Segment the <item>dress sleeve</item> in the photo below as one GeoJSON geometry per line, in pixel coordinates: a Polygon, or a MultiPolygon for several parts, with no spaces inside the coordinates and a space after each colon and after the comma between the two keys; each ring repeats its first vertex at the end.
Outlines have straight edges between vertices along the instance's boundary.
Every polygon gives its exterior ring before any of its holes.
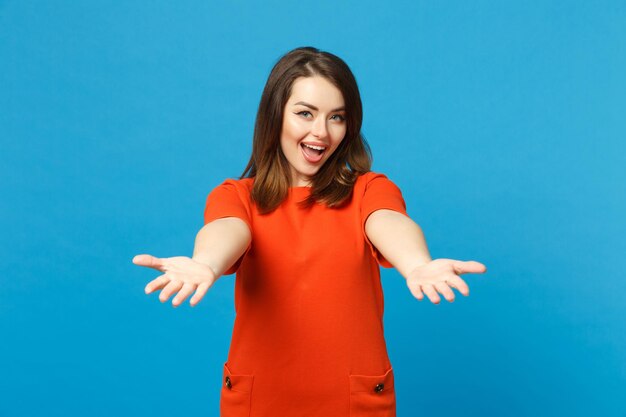
{"type": "MultiPolygon", "coordinates": [[[[204,213],[204,223],[205,225],[214,220],[229,217],[236,217],[244,221],[252,232],[252,227],[249,197],[248,198],[249,191],[246,187],[242,186],[233,180],[228,179],[211,191],[207,198],[204,213]]],[[[246,254],[250,248],[249,245],[243,255],[230,267],[224,273],[225,276],[236,272],[246,254]]]]}
{"type": "Polygon", "coordinates": [[[380,265],[386,268],[393,268],[392,264],[384,258],[382,254],[375,248],[368,238],[365,232],[365,223],[370,214],[380,209],[390,209],[401,213],[407,216],[406,205],[400,190],[395,184],[384,175],[370,172],[365,174],[366,178],[365,190],[362,198],[361,209],[361,226],[365,240],[370,248],[372,255],[380,265]]]}

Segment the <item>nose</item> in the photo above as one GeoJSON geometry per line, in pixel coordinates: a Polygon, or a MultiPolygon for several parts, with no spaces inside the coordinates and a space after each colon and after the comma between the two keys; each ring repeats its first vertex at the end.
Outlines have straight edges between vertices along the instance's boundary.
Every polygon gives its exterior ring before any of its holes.
{"type": "Polygon", "coordinates": [[[328,133],[326,125],[326,121],[323,117],[318,117],[313,123],[312,127],[311,128],[311,134],[319,138],[324,138],[326,137],[328,133]]]}

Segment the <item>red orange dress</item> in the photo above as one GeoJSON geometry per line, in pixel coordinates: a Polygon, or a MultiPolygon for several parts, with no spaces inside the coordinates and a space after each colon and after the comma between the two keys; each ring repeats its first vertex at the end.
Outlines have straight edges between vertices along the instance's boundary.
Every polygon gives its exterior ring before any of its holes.
{"type": "Polygon", "coordinates": [[[222,417],[318,417],[395,416],[396,406],[393,371],[387,352],[383,329],[383,298],[379,266],[392,267],[366,238],[364,227],[367,216],[378,209],[390,209],[406,214],[405,203],[398,187],[384,175],[370,172],[357,178],[350,201],[339,208],[329,208],[320,203],[303,210],[296,203],[308,197],[309,187],[291,187],[287,199],[271,214],[260,215],[250,197],[253,179],[226,180],[208,195],[204,216],[205,223],[224,217],[238,217],[247,223],[252,233],[252,241],[244,254],[225,274],[236,273],[235,290],[236,315],[229,353],[223,368],[220,408],[222,417]]]}

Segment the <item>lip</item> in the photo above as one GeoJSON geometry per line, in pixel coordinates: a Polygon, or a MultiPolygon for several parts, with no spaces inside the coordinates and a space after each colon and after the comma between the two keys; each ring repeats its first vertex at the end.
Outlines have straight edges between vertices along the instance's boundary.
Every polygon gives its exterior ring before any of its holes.
{"type": "Polygon", "coordinates": [[[316,164],[320,162],[324,157],[325,153],[326,152],[328,148],[326,145],[322,144],[318,144],[307,142],[302,142],[299,146],[301,152],[303,156],[306,161],[312,164],[316,164]],[[325,148],[323,152],[319,155],[315,155],[314,157],[311,157],[305,153],[304,148],[304,144],[323,147],[325,148]]]}
{"type": "Polygon", "coordinates": [[[313,146],[324,147],[325,149],[325,150],[329,147],[327,144],[320,142],[310,142],[308,141],[304,142],[304,141],[300,143],[313,146]]]}

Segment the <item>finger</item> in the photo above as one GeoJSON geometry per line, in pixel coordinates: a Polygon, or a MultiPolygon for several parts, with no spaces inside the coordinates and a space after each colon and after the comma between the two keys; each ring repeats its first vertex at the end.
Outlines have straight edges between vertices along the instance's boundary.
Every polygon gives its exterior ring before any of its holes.
{"type": "Polygon", "coordinates": [[[154,291],[163,288],[168,282],[169,284],[170,278],[166,275],[162,275],[147,284],[145,288],[145,294],[149,294],[154,291]]]}
{"type": "Polygon", "coordinates": [[[440,298],[437,292],[431,284],[424,284],[426,285],[422,285],[422,290],[430,300],[431,302],[435,304],[439,304],[440,302],[440,298]]]}
{"type": "Polygon", "coordinates": [[[178,280],[172,280],[164,287],[159,296],[159,300],[162,302],[166,302],[173,293],[178,291],[183,285],[183,282],[178,280]]]}
{"type": "Polygon", "coordinates": [[[452,275],[446,279],[447,284],[452,288],[456,288],[459,292],[465,296],[469,296],[469,288],[465,281],[459,277],[455,275],[452,275]]]}
{"type": "Polygon", "coordinates": [[[162,270],[163,264],[162,259],[146,254],[142,254],[134,257],[133,259],[133,263],[140,266],[143,266],[159,270],[162,270]]]}
{"type": "Polygon", "coordinates": [[[480,262],[472,261],[454,261],[453,266],[456,274],[458,275],[466,273],[482,273],[486,272],[486,266],[480,262]]]}
{"type": "Polygon", "coordinates": [[[435,289],[443,295],[445,299],[449,302],[453,302],[455,297],[454,293],[453,292],[446,282],[438,282],[434,284],[435,289]]]}
{"type": "Polygon", "coordinates": [[[196,288],[196,285],[189,283],[184,283],[182,287],[178,293],[174,298],[172,301],[173,306],[176,307],[180,305],[187,297],[193,293],[196,288]]]}
{"type": "Polygon", "coordinates": [[[212,285],[209,283],[203,283],[199,284],[195,293],[190,300],[190,305],[194,306],[200,302],[200,301],[204,296],[210,287],[212,285]]]}
{"type": "Polygon", "coordinates": [[[407,285],[412,295],[420,301],[422,301],[424,297],[419,284],[414,284],[407,281],[407,285]]]}

